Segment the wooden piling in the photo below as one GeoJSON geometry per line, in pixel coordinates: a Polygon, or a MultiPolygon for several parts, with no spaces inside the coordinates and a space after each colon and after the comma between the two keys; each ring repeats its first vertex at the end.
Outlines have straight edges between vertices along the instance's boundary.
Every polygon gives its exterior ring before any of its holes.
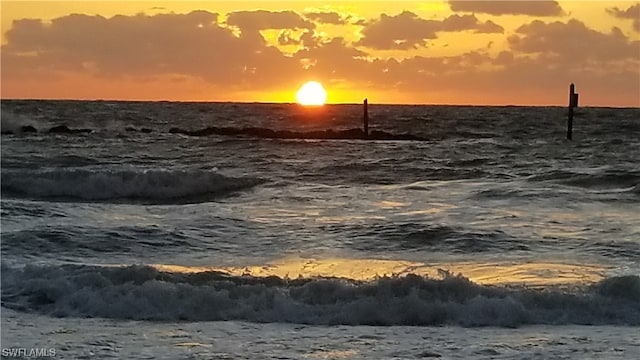
{"type": "Polygon", "coordinates": [[[573,109],[578,106],[578,99],[579,95],[575,91],[575,85],[571,82],[569,89],[569,101],[568,112],[567,133],[566,137],[568,140],[572,140],[572,136],[573,118],[574,113],[573,109]]]}
{"type": "Polygon", "coordinates": [[[369,99],[365,98],[363,104],[363,121],[364,125],[363,127],[364,137],[367,138],[368,138],[369,134],[368,127],[368,100],[369,99]]]}

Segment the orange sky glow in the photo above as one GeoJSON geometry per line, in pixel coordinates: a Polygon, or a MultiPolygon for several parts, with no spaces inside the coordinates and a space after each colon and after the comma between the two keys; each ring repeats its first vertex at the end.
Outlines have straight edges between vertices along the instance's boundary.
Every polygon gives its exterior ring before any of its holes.
{"type": "Polygon", "coordinates": [[[272,102],[294,102],[298,87],[310,80],[321,82],[327,91],[327,103],[357,103],[367,96],[371,103],[515,105],[566,105],[569,82],[575,82],[583,106],[640,106],[640,1],[480,1],[443,0],[439,1],[320,1],[208,1],[204,2],[98,1],[1,1],[1,99],[87,99],[272,102]]]}

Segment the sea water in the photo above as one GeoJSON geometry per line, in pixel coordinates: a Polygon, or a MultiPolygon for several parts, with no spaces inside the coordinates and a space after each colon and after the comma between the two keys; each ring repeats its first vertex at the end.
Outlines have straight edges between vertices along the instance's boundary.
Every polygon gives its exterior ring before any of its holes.
{"type": "Polygon", "coordinates": [[[2,102],[1,204],[2,296],[2,357],[27,356],[37,348],[61,358],[269,359],[510,358],[639,358],[640,350],[640,109],[580,108],[575,113],[573,141],[566,141],[566,108],[369,105],[370,130],[419,136],[423,141],[387,141],[268,138],[252,136],[190,136],[170,132],[174,128],[191,131],[214,127],[255,128],[303,133],[329,129],[336,131],[361,127],[362,109],[360,105],[332,105],[308,108],[290,104],[269,104],[8,100],[2,102]]]}

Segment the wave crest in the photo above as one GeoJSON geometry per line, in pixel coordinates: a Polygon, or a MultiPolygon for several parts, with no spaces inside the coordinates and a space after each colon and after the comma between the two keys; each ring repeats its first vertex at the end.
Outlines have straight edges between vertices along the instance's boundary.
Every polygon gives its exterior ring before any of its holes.
{"type": "Polygon", "coordinates": [[[193,203],[209,201],[260,184],[262,180],[254,178],[238,178],[228,177],[211,170],[143,170],[131,169],[121,170],[58,169],[33,171],[22,169],[18,170],[3,170],[1,174],[2,197],[7,196],[43,200],[101,202],[130,202],[155,204],[160,203],[193,203]]]}
{"type": "Polygon", "coordinates": [[[72,265],[60,266],[29,266],[22,268],[12,268],[2,265],[2,303],[5,307],[63,317],[70,316],[165,321],[187,320],[194,321],[239,320],[261,322],[282,322],[327,325],[406,325],[423,326],[449,324],[468,326],[502,326],[511,327],[527,324],[593,324],[640,325],[640,299],[638,295],[640,279],[636,276],[610,278],[591,286],[572,290],[515,288],[478,285],[463,277],[447,275],[442,279],[432,279],[414,275],[399,277],[385,277],[369,282],[333,278],[299,279],[289,280],[274,276],[263,278],[247,276],[233,276],[220,272],[180,273],[164,272],[148,266],[106,267],[72,265]]]}

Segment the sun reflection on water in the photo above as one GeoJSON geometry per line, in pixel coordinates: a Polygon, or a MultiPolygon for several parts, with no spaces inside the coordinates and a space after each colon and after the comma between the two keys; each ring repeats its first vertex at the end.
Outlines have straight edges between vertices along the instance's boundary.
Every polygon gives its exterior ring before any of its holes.
{"type": "Polygon", "coordinates": [[[367,281],[386,276],[401,276],[413,274],[437,278],[441,278],[447,274],[460,274],[479,284],[540,286],[549,285],[580,284],[597,282],[603,278],[607,269],[601,266],[540,262],[518,263],[480,263],[468,262],[424,264],[426,263],[401,260],[331,258],[319,259],[287,258],[257,266],[223,267],[192,267],[164,264],[152,265],[159,270],[173,272],[187,272],[220,271],[236,276],[248,275],[258,277],[277,276],[283,278],[294,278],[333,277],[367,281]]]}

